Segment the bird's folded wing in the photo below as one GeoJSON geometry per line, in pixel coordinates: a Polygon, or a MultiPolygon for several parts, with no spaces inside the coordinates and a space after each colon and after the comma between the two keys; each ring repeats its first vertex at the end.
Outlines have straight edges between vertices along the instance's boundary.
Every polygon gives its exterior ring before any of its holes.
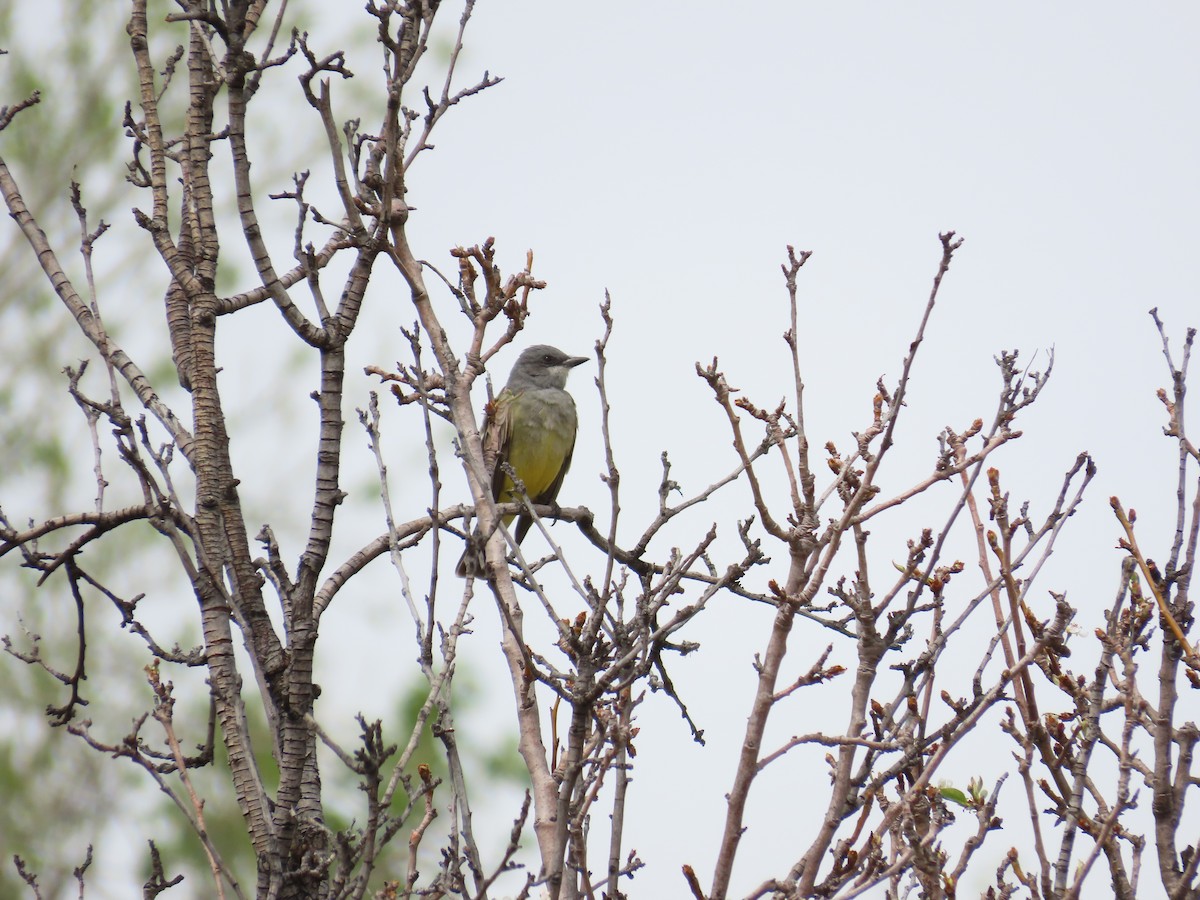
{"type": "Polygon", "coordinates": [[[504,489],[505,475],[501,463],[507,459],[514,394],[505,389],[493,402],[485,419],[483,437],[484,459],[492,468],[492,491],[494,499],[499,500],[504,489]]]}

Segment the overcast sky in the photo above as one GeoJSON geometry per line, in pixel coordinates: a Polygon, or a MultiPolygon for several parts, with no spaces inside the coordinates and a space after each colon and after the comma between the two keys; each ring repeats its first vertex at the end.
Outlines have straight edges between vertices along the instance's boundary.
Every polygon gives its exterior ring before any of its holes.
{"type": "MultiPolygon", "coordinates": [[[[781,339],[788,315],[779,267],[788,243],[814,252],[801,277],[801,344],[811,442],[850,446],[849,431],[865,427],[876,377],[893,384],[924,304],[939,256],[938,232],[954,228],[966,240],[945,283],[919,362],[893,468],[881,481],[893,490],[928,471],[938,430],[993,413],[998,384],[993,355],[1015,347],[1039,369],[1053,346],[1056,372],[1042,400],[1023,421],[1028,436],[997,459],[1009,489],[1043,515],[1077,452],[1092,451],[1100,470],[1080,520],[1071,524],[1035,596],[1062,589],[1080,604],[1083,633],[1089,634],[1115,593],[1119,561],[1107,498],[1114,493],[1139,510],[1144,539],[1161,558],[1171,531],[1175,451],[1161,435],[1162,412],[1152,392],[1169,381],[1148,310],[1157,306],[1178,348],[1186,326],[1200,324],[1195,247],[1200,246],[1198,19],[1194,6],[1047,6],[647,3],[631,8],[526,2],[479,5],[459,72],[465,85],[486,68],[506,81],[455,110],[412,179],[413,240],[433,260],[449,246],[494,236],[510,269],[533,247],[537,273],[550,281],[521,343],[547,342],[586,354],[601,328],[595,307],[609,288],[618,324],[611,351],[615,438],[624,480],[625,534],[638,534],[653,509],[659,451],[670,450],[685,492],[696,491],[732,466],[728,436],[692,365],[719,355],[730,381],[765,406],[788,394],[788,362],[781,339]]],[[[679,865],[689,862],[708,879],[752,684],[752,656],[764,647],[768,616],[727,602],[692,631],[706,650],[676,667],[686,696],[710,741],[700,750],[661,697],[646,702],[628,839],[650,864],[633,885],[633,896],[680,896],[679,865]]],[[[779,765],[757,788],[734,881],[743,890],[787,868],[812,827],[811,796],[825,797],[822,752],[779,765]]],[[[590,366],[571,376],[583,414],[579,450],[562,498],[606,508],[590,366]]],[[[836,729],[844,696],[832,691],[781,710],[772,732],[777,741],[822,722],[836,729]],[[828,721],[812,705],[835,709],[828,721]]],[[[903,556],[903,541],[921,525],[942,523],[950,491],[927,508],[928,519],[879,524],[876,567],[903,556]]],[[[1011,759],[994,747],[943,773],[959,785],[975,773],[992,782],[1011,759]]],[[[696,533],[717,520],[726,533],[750,512],[744,494],[735,492],[696,519],[696,533]]],[[[830,637],[800,624],[788,674],[805,670],[830,637]]],[[[1007,822],[1023,815],[1016,782],[1008,784],[1007,822]]],[[[851,664],[850,647],[838,647],[834,659],[851,664]]]]}
{"type": "MultiPolygon", "coordinates": [[[[1186,326],[1198,324],[1200,11],[1192,4],[1047,4],[645,3],[621,6],[482,0],[460,62],[460,86],[488,70],[506,80],[451,112],[410,179],[411,238],[418,253],[451,272],[448,248],[496,236],[501,266],[514,271],[533,248],[536,274],[550,282],[517,345],[550,342],[573,354],[589,354],[602,328],[596,308],[609,289],[617,324],[609,355],[615,443],[624,481],[624,537],[639,533],[655,509],[660,452],[669,450],[685,494],[696,492],[734,466],[725,427],[692,366],[718,355],[729,380],[762,406],[790,399],[786,298],[779,269],[788,244],[814,253],[800,277],[802,361],[811,444],[851,447],[850,431],[867,425],[876,378],[893,385],[921,314],[940,255],[938,232],[953,229],[963,238],[923,346],[886,488],[896,490],[929,471],[939,429],[991,417],[999,384],[992,356],[1010,348],[1041,369],[1052,346],[1056,370],[1043,398],[1024,420],[1026,436],[997,459],[1008,487],[1044,515],[1076,453],[1091,450],[1100,469],[1081,517],[1070,525],[1040,587],[1079,601],[1086,636],[1115,592],[1119,566],[1109,495],[1137,508],[1147,553],[1161,557],[1172,530],[1174,459],[1154,390],[1169,381],[1148,309],[1157,307],[1178,350],[1186,326]]],[[[769,615],[725,600],[691,632],[705,650],[677,666],[677,680],[710,743],[697,748],[669,704],[654,696],[645,703],[627,840],[649,864],[628,890],[635,897],[682,896],[679,865],[690,862],[708,883],[752,685],[752,656],[765,645],[769,615]]],[[[824,803],[823,752],[781,763],[753,797],[734,892],[784,872],[808,841],[814,790],[824,803]]],[[[393,364],[414,315],[398,284],[385,273],[373,284],[351,367],[393,364]]],[[[593,364],[571,376],[581,413],[579,445],[560,501],[606,509],[593,364]]],[[[380,565],[377,594],[347,598],[327,635],[362,641],[365,624],[378,654],[410,639],[392,575],[380,565]]],[[[390,696],[361,697],[370,654],[327,651],[320,661],[324,713],[349,735],[356,710],[388,716],[390,696]]],[[[316,46],[331,50],[348,33],[363,48],[350,65],[369,83],[379,66],[359,4],[314,5],[316,46]]],[[[338,545],[344,555],[381,530],[363,439],[352,435],[355,518],[338,545]]],[[[272,388],[262,375],[272,351],[251,331],[229,338],[236,357],[223,377],[244,385],[247,418],[272,388]]],[[[832,691],[781,710],[774,738],[837,723],[842,696],[832,691]]],[[[903,541],[924,526],[940,524],[952,499],[948,490],[923,507],[930,518],[880,525],[877,568],[904,557],[903,541]]],[[[717,521],[726,537],[751,508],[736,489],[691,521],[693,539],[717,521]]],[[[501,672],[490,608],[480,608],[477,672],[484,686],[501,672]]],[[[801,622],[784,680],[807,668],[831,637],[801,622]]],[[[400,466],[424,466],[421,446],[408,444],[397,415],[390,437],[400,466]]],[[[978,773],[991,783],[1008,763],[1005,749],[974,768],[946,772],[957,784],[978,773]]],[[[361,85],[334,86],[339,117],[363,114],[361,85]]],[[[283,92],[287,122],[315,124],[296,90],[283,92]]],[[[261,459],[261,485],[277,489],[295,475],[261,459]]],[[[274,133],[256,137],[284,157],[305,145],[274,133]]],[[[446,503],[467,496],[460,474],[446,469],[446,503]]],[[[363,406],[370,381],[351,377],[349,404],[363,406]]],[[[270,510],[274,496],[244,485],[248,505],[270,510]]],[[[1017,784],[1009,782],[1007,822],[1021,816],[1017,784]]],[[[497,725],[508,721],[504,686],[493,696],[497,725]]],[[[428,497],[412,492],[400,505],[418,516],[428,497]]],[[[498,358],[492,378],[503,381],[516,349],[498,358]]],[[[321,157],[291,163],[326,177],[321,157]]],[[[288,224],[273,236],[284,254],[292,239],[288,224]]],[[[839,647],[832,661],[853,665],[852,647],[839,647]]],[[[298,398],[316,386],[312,377],[295,385],[298,398]]],[[[488,824],[502,830],[505,807],[488,824]]]]}

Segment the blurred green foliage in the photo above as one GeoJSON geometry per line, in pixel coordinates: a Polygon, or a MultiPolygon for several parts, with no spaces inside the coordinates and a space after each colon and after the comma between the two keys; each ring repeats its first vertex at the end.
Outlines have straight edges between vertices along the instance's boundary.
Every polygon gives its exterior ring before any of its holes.
{"type": "MultiPolygon", "coordinates": [[[[212,882],[204,849],[183,816],[140,768],[93,751],[64,728],[49,728],[44,710],[65,700],[65,688],[45,672],[0,653],[0,898],[29,895],[11,862],[19,854],[37,876],[45,898],[75,894],[72,871],[95,845],[87,897],[124,896],[149,874],[148,836],[159,846],[168,876],[185,874],[181,895],[199,896],[212,882]]],[[[80,253],[81,225],[69,202],[69,183],[79,181],[90,228],[129,219],[129,207],[144,200],[125,180],[128,139],[121,125],[126,101],[137,95],[136,72],[130,63],[125,4],[80,4],[64,0],[0,6],[0,105],[13,104],[39,90],[42,99],[0,134],[0,148],[31,210],[78,288],[87,287],[80,253]]],[[[103,397],[105,376],[88,344],[51,289],[30,248],[11,225],[0,242],[0,460],[0,502],[14,525],[87,507],[95,493],[91,440],[83,417],[67,395],[63,366],[94,358],[85,387],[103,397]]],[[[113,335],[144,340],[137,362],[161,391],[178,391],[161,320],[162,272],[146,243],[122,243],[109,234],[97,244],[95,263],[102,309],[113,335]]],[[[117,744],[151,702],[141,666],[151,661],[142,640],[119,629],[119,615],[107,599],[90,594],[85,600],[88,674],[82,694],[94,703],[81,709],[97,739],[117,744]]],[[[80,564],[105,583],[134,584],[147,595],[138,610],[157,616],[166,639],[190,646],[199,642],[192,595],[160,538],[146,525],[120,529],[85,549],[80,564]]],[[[12,554],[0,568],[0,634],[8,634],[19,653],[36,645],[48,664],[62,671],[73,668],[77,646],[74,603],[58,575],[40,590],[12,554]]],[[[223,748],[218,735],[214,765],[190,774],[204,800],[205,823],[221,855],[246,884],[253,884],[255,861],[228,777],[223,748]]],[[[163,678],[177,681],[176,723],[186,753],[203,742],[208,710],[203,670],[163,669],[163,678]]],[[[526,779],[510,735],[462,746],[470,776],[515,786],[526,779]]],[[[329,825],[350,828],[366,817],[356,777],[330,757],[322,763],[329,825]]],[[[427,693],[423,681],[397,684],[393,713],[385,723],[385,740],[403,745],[427,693]]],[[[273,785],[277,776],[262,712],[247,690],[247,707],[264,780],[273,785]]],[[[427,763],[439,779],[447,776],[440,746],[427,725],[410,769],[427,763]]],[[[372,885],[403,876],[404,852],[385,857],[372,885]]],[[[436,867],[436,839],[450,823],[442,814],[423,846],[425,869],[436,867]]],[[[237,257],[221,262],[219,289],[240,287],[237,257]]],[[[280,385],[310,359],[298,348],[274,375],[280,385]]],[[[163,105],[164,119],[178,127],[184,110],[173,92],[163,105]]],[[[167,57],[171,35],[160,27],[150,35],[158,60],[167,57]]],[[[269,157],[256,165],[256,176],[287,181],[269,157]]],[[[162,748],[162,733],[151,719],[139,732],[150,745],[162,748]]],[[[150,0],[152,22],[176,9],[168,0],[150,0]]],[[[460,660],[457,696],[475,696],[460,660]]],[[[371,94],[364,80],[350,82],[352,97],[371,94]]],[[[177,392],[171,399],[186,418],[187,396],[177,392]]],[[[398,814],[410,799],[400,791],[393,806],[398,814]]],[[[455,703],[460,717],[470,714],[471,704],[455,703]]],[[[434,800],[444,807],[448,789],[442,786],[434,800]]],[[[167,786],[186,797],[176,777],[167,786]]],[[[119,465],[107,449],[105,467],[119,465]]],[[[271,383],[255,386],[269,395],[271,383]]]]}

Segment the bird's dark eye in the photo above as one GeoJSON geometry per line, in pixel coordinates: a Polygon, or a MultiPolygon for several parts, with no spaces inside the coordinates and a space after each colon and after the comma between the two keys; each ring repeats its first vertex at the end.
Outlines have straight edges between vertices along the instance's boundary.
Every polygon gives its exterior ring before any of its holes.
{"type": "Polygon", "coordinates": [[[551,354],[547,354],[543,356],[543,361],[548,364],[552,364],[554,362],[554,358],[551,354]]]}

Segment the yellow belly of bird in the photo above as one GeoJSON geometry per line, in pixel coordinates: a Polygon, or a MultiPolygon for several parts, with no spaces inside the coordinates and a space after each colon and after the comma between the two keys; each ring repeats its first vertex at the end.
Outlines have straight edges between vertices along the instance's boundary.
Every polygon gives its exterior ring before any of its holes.
{"type": "MultiPolygon", "coordinates": [[[[543,408],[533,415],[523,408],[526,404],[516,403],[513,410],[514,421],[510,424],[510,440],[506,459],[522,482],[529,497],[536,502],[555,482],[567,456],[573,448],[575,432],[574,409],[543,408]]],[[[514,501],[520,499],[510,478],[506,476],[499,500],[514,501]]]]}

